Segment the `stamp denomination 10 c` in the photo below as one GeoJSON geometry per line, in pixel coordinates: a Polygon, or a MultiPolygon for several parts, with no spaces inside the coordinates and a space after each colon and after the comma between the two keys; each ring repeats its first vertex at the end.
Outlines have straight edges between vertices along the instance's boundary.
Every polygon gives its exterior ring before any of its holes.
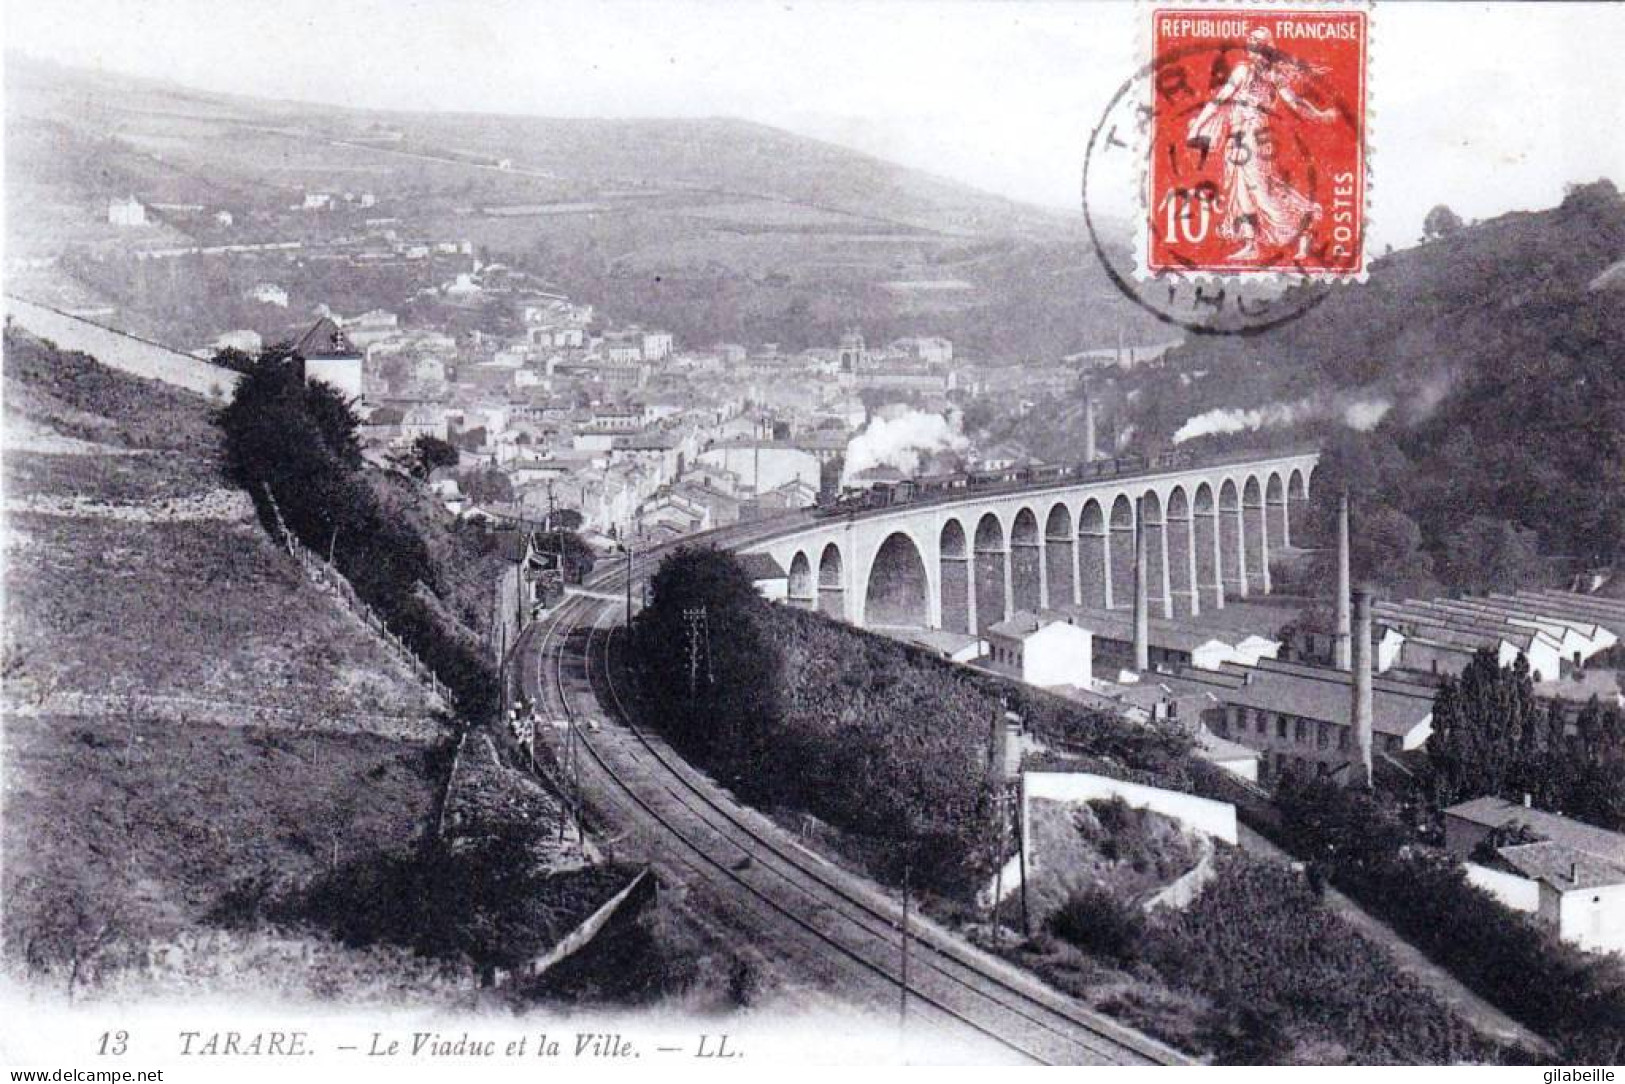
{"type": "Polygon", "coordinates": [[[1228,277],[1283,273],[1321,281],[1360,277],[1365,270],[1366,104],[1367,13],[1359,9],[1215,6],[1151,8],[1150,138],[1142,259],[1145,272],[1210,273],[1228,277]]]}

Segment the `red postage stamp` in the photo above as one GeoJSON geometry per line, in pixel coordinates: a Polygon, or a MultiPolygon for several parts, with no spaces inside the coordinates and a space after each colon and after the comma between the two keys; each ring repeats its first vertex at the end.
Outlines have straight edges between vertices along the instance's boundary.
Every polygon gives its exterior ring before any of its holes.
{"type": "Polygon", "coordinates": [[[1356,277],[1365,271],[1367,13],[1360,9],[1214,6],[1153,9],[1150,119],[1145,266],[1148,273],[1286,274],[1316,278],[1356,277]]]}

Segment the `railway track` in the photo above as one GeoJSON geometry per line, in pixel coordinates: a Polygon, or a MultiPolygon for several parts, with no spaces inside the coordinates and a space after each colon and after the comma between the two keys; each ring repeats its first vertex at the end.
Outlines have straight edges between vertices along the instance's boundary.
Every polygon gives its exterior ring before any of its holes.
{"type": "MultiPolygon", "coordinates": [[[[900,948],[901,908],[879,889],[807,852],[762,816],[739,806],[635,721],[622,698],[612,661],[616,608],[601,593],[625,586],[626,567],[616,566],[588,579],[590,592],[571,596],[555,613],[536,646],[535,688],[575,725],[608,707],[607,726],[574,726],[578,754],[603,786],[667,844],[659,853],[686,877],[697,877],[740,902],[767,930],[788,931],[809,954],[825,958],[817,966],[865,989],[876,1003],[898,998],[905,985],[908,1027],[933,1033],[973,1035],[1011,1059],[1050,1064],[1154,1064],[1185,1061],[1176,1051],[1085,1010],[1011,965],[979,951],[931,923],[911,922],[906,982],[900,948]]],[[[714,534],[711,541],[740,545],[761,527],[714,534]]],[[[654,561],[664,546],[639,559],[630,573],[634,578],[654,561]]]]}

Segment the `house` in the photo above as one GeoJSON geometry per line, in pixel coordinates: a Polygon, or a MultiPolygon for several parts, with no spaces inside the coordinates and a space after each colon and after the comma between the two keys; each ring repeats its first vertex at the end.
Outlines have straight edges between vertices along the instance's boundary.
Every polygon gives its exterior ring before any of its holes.
{"type": "Polygon", "coordinates": [[[132,195],[120,200],[113,200],[108,203],[107,221],[116,226],[126,227],[147,225],[146,207],[132,195]]]}
{"type": "Polygon", "coordinates": [[[643,332],[641,336],[641,360],[653,362],[663,360],[671,355],[674,347],[673,335],[666,331],[656,330],[643,332]]]}
{"type": "Polygon", "coordinates": [[[787,442],[755,440],[739,440],[715,445],[699,453],[698,462],[732,473],[738,477],[742,492],[763,493],[779,489],[792,482],[801,482],[815,494],[820,486],[821,466],[817,456],[787,442]]]}
{"type": "Polygon", "coordinates": [[[302,361],[306,382],[320,380],[335,388],[348,401],[359,400],[363,394],[363,358],[332,319],[324,316],[295,341],[293,355],[302,361]]]}
{"type": "Polygon", "coordinates": [[[273,283],[260,283],[247,292],[247,297],[251,300],[287,309],[289,302],[289,295],[285,289],[273,283]]]}
{"type": "Polygon", "coordinates": [[[223,227],[231,227],[234,223],[234,216],[230,211],[224,210],[220,210],[214,214],[214,220],[217,225],[223,227]]]}
{"type": "MultiPolygon", "coordinates": [[[[1305,619],[1301,618],[1291,623],[1283,629],[1284,645],[1279,657],[1324,666],[1334,666],[1335,656],[1336,631],[1331,619],[1324,614],[1305,619]]],[[[1376,673],[1385,673],[1398,665],[1405,638],[1396,628],[1378,625],[1373,628],[1373,653],[1376,673]]]]}
{"type": "Polygon", "coordinates": [[[1561,938],[1592,952],[1625,952],[1625,835],[1491,795],[1456,804],[1444,811],[1447,849],[1466,863],[1468,879],[1514,909],[1525,911],[1556,931],[1561,938]]]}
{"type": "Polygon", "coordinates": [[[1042,687],[1067,686],[1086,688],[1092,686],[1092,638],[1089,631],[1071,623],[1063,616],[1016,611],[1012,616],[989,627],[984,634],[988,644],[987,661],[992,669],[1013,676],[1026,683],[1042,687]]]}
{"type": "Polygon", "coordinates": [[[213,344],[216,350],[234,349],[250,355],[256,355],[261,351],[263,343],[261,335],[257,332],[250,329],[241,329],[222,333],[213,344]]]}
{"type": "Polygon", "coordinates": [[[737,559],[757,592],[770,601],[784,601],[788,596],[788,574],[775,558],[765,553],[740,554],[737,559]]]}
{"type": "Polygon", "coordinates": [[[953,361],[953,345],[949,339],[938,337],[915,337],[897,340],[890,344],[890,350],[898,354],[926,364],[937,365],[946,365],[953,361]]]}

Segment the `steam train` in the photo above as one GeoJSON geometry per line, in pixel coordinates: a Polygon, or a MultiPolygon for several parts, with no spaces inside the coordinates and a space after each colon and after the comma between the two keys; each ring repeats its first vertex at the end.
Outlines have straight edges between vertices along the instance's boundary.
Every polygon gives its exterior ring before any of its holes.
{"type": "Polygon", "coordinates": [[[873,483],[866,487],[845,487],[837,497],[821,497],[814,513],[821,517],[830,517],[907,504],[948,499],[973,491],[982,492],[1079,481],[1089,481],[1147,472],[1188,468],[1196,463],[1194,457],[1185,452],[1169,451],[1153,456],[1136,455],[1067,464],[1046,464],[965,471],[873,483]]]}

